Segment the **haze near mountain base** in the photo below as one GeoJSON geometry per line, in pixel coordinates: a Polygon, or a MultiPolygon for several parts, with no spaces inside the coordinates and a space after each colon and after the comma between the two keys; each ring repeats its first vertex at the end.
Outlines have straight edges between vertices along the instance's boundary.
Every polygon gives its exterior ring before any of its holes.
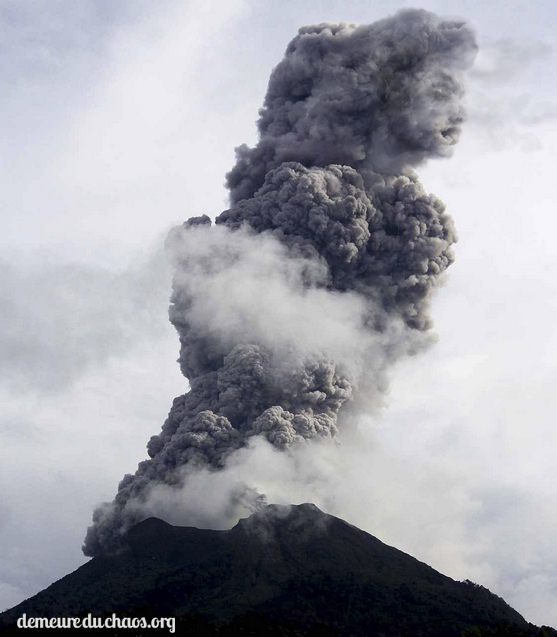
{"type": "MultiPolygon", "coordinates": [[[[323,24],[301,28],[272,73],[258,124],[259,142],[254,148],[238,147],[236,164],[227,177],[232,207],[218,216],[214,227],[207,216],[194,217],[168,235],[167,250],[176,268],[169,317],[180,335],[180,367],[190,383],[190,392],[176,398],[160,434],[150,438],[147,459],[121,481],[114,501],[97,507],[82,550],[90,556],[118,549],[123,533],[150,514],[161,493],[179,493],[198,473],[224,471],[240,451],[260,440],[290,455],[306,444],[330,444],[355,409],[370,409],[379,403],[388,367],[403,354],[416,352],[428,343],[430,293],[454,258],[451,246],[457,239],[453,224],[440,199],[425,193],[412,168],[429,158],[449,156],[464,120],[462,74],[471,63],[477,49],[471,28],[461,21],[443,20],[423,10],[404,10],[389,18],[366,26],[323,24]]],[[[255,484],[230,484],[223,505],[229,510],[256,510],[266,504],[255,484]]]]}

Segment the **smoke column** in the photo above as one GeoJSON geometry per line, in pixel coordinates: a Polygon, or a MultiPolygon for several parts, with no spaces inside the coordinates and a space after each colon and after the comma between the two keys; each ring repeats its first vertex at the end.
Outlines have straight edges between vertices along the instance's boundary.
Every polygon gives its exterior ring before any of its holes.
{"type": "MultiPolygon", "coordinates": [[[[233,455],[259,437],[286,453],[295,453],[297,446],[331,442],[360,405],[377,405],[385,385],[385,372],[399,356],[419,350],[431,325],[428,309],[430,293],[453,259],[454,227],[440,199],[425,193],[412,168],[429,158],[449,156],[464,121],[462,75],[478,50],[471,29],[460,21],[444,21],[423,10],[402,10],[394,16],[367,26],[323,24],[301,28],[272,73],[258,123],[259,141],[255,148],[238,147],[236,164],[227,176],[231,206],[212,222],[207,216],[192,218],[169,234],[166,248],[176,268],[169,315],[180,336],[180,367],[190,384],[190,392],[176,398],[161,432],[149,439],[147,459],[121,481],[114,501],[97,507],[82,550],[90,556],[117,549],[122,534],[148,514],[141,508],[159,484],[178,491],[195,471],[223,471],[233,455]]],[[[265,505],[265,497],[247,483],[233,492],[231,499],[252,510],[265,505]]]]}

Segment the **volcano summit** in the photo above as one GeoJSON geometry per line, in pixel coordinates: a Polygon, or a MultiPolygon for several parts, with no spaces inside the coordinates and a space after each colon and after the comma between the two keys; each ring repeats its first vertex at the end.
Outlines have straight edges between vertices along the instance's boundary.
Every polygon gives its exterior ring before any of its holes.
{"type": "Polygon", "coordinates": [[[119,554],[99,556],[32,598],[0,615],[0,625],[9,626],[22,616],[54,617],[83,616],[87,614],[151,617],[178,617],[178,634],[229,636],[237,634],[303,636],[399,637],[403,635],[441,637],[506,635],[519,637],[556,636],[556,630],[538,631],[502,600],[479,585],[455,581],[338,518],[323,513],[311,503],[297,506],[270,506],[239,522],[232,530],[220,531],[172,526],[156,518],[145,519],[124,535],[119,554]]]}

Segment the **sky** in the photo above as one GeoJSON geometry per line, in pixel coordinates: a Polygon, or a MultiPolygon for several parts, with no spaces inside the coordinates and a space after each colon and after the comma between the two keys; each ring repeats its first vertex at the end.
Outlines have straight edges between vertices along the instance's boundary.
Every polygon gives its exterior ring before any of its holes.
{"type": "MultiPolygon", "coordinates": [[[[552,2],[424,0],[421,4],[381,0],[372,3],[357,0],[185,2],[30,0],[0,0],[0,132],[1,138],[0,253],[0,610],[13,606],[86,562],[80,548],[95,505],[113,498],[119,480],[145,457],[148,438],[159,431],[174,397],[188,389],[176,361],[180,344],[167,316],[172,272],[162,251],[167,230],[194,215],[216,216],[228,206],[223,177],[234,163],[234,146],[256,143],[255,123],[270,73],[300,26],[324,21],[370,23],[408,5],[467,20],[476,30],[480,51],[468,78],[467,123],[452,158],[430,162],[418,170],[423,185],[444,200],[457,228],[456,261],[432,302],[437,342],[427,351],[397,364],[390,374],[390,389],[383,409],[361,420],[358,443],[345,439],[336,457],[313,459],[284,493],[293,503],[310,501],[458,580],[471,579],[501,596],[532,623],[557,626],[557,487],[553,476],[557,442],[554,424],[557,334],[553,319],[557,306],[553,168],[557,144],[556,53],[552,45],[557,6],[552,2]],[[324,499],[308,478],[318,461],[331,485],[324,499]]],[[[280,485],[280,463],[268,481],[280,485]]]]}

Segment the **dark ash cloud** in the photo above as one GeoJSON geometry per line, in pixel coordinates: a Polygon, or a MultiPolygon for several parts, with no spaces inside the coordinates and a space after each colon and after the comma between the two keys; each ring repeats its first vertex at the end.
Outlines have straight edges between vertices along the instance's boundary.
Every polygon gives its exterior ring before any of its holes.
{"type": "MultiPolygon", "coordinates": [[[[170,233],[166,246],[176,269],[169,317],[180,335],[180,366],[190,383],[190,392],[176,399],[161,432],[148,443],[149,457],[121,481],[116,499],[97,508],[83,548],[86,556],[116,549],[122,533],[145,516],[148,501],[159,485],[179,490],[192,471],[221,471],[233,457],[256,438],[287,454],[312,442],[333,442],[350,404],[376,404],[385,386],[385,372],[399,356],[416,348],[431,325],[428,296],[453,259],[454,227],[440,200],[424,191],[412,168],[428,158],[447,156],[458,137],[463,120],[461,75],[477,51],[472,30],[462,22],[444,21],[425,11],[406,10],[369,26],[323,24],[302,28],[273,72],[258,125],[260,140],[256,148],[239,148],[237,163],[228,176],[232,207],[218,216],[214,227],[207,216],[194,218],[170,233]]],[[[263,507],[264,497],[248,485],[233,496],[246,509],[263,507]]]]}

